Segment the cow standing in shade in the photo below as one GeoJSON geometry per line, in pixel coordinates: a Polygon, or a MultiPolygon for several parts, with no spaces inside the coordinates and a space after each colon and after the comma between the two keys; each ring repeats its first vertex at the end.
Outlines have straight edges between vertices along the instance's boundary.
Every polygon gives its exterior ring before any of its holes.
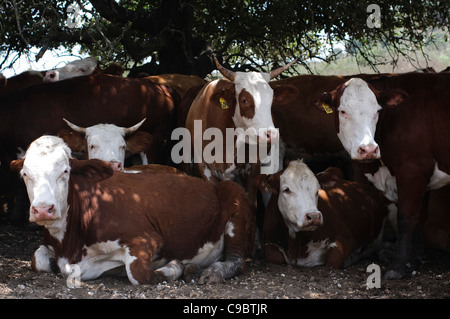
{"type": "Polygon", "coordinates": [[[242,188],[231,181],[225,181],[215,185],[194,177],[171,174],[127,174],[113,171],[108,162],[97,160],[75,160],[71,158],[69,149],[62,139],[52,136],[43,136],[32,143],[23,159],[12,162],[11,167],[16,170],[20,170],[25,182],[31,203],[30,220],[44,227],[44,242],[35,252],[32,262],[32,270],[51,272],[51,260],[55,259],[56,263],[63,274],[69,275],[73,264],[80,266],[81,280],[95,279],[103,274],[120,267],[124,269],[131,283],[138,284],[177,279],[183,275],[185,265],[189,265],[188,269],[207,268],[202,272],[199,283],[220,282],[238,275],[244,268],[244,259],[251,250],[254,231],[254,217],[242,188]]]}
{"type": "MultiPolygon", "coordinates": [[[[279,138],[278,130],[274,126],[272,119],[271,110],[272,103],[282,104],[295,97],[297,92],[295,88],[288,86],[279,86],[274,90],[268,85],[270,80],[288,68],[294,61],[285,66],[267,73],[251,72],[233,72],[222,67],[216,59],[216,66],[226,79],[214,80],[203,87],[191,105],[186,121],[186,127],[191,133],[194,167],[193,172],[204,179],[213,182],[224,180],[231,180],[238,181],[242,184],[248,195],[251,203],[256,203],[256,178],[260,171],[260,167],[256,160],[252,163],[247,159],[240,163],[236,158],[239,146],[248,143],[267,145],[278,142],[279,138]],[[215,157],[211,160],[203,158],[203,153],[210,141],[205,133],[211,128],[219,130],[223,139],[220,145],[222,153],[219,160],[215,157]],[[244,134],[232,136],[235,140],[230,144],[226,139],[226,129],[241,129],[247,133],[246,137],[242,138],[244,134]],[[201,128],[196,130],[196,123],[201,123],[201,128]],[[229,145],[233,146],[235,150],[229,150],[229,145]],[[195,146],[200,145],[200,150],[195,146]],[[231,159],[226,157],[231,154],[231,159]]],[[[214,157],[218,154],[219,150],[215,150],[214,157]]]]}
{"type": "Polygon", "coordinates": [[[372,251],[376,246],[375,242],[379,237],[388,210],[387,206],[389,203],[377,189],[370,185],[363,185],[342,179],[342,170],[331,168],[315,176],[308,166],[299,159],[290,163],[286,169],[265,179],[262,174],[260,180],[260,188],[273,193],[265,212],[263,231],[263,239],[265,251],[265,258],[268,262],[310,267],[323,264],[336,268],[342,268],[348,266],[372,251]]]}
{"type": "Polygon", "coordinates": [[[443,74],[430,74],[411,73],[390,77],[381,77],[368,83],[358,78],[354,78],[339,86],[331,92],[324,93],[317,106],[326,110],[334,116],[339,139],[352,158],[359,161],[378,161],[377,166],[368,171],[362,168],[362,172],[379,188],[392,196],[398,203],[398,235],[396,255],[384,277],[388,279],[402,278],[416,268],[423,248],[423,228],[428,200],[427,191],[439,188],[450,183],[450,131],[447,126],[450,115],[450,76],[443,74]]]}

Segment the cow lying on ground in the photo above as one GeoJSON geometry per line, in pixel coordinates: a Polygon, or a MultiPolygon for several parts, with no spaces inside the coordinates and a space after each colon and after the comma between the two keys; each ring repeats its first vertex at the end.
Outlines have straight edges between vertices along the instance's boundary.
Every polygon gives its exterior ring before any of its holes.
{"type": "Polygon", "coordinates": [[[263,231],[263,239],[265,250],[265,258],[268,262],[310,267],[324,264],[331,267],[340,268],[348,266],[367,254],[369,250],[360,249],[370,246],[378,238],[383,226],[383,222],[388,212],[387,206],[388,202],[379,191],[370,185],[361,185],[354,182],[342,180],[342,171],[339,175],[332,168],[316,176],[301,160],[291,161],[285,170],[270,176],[265,180],[261,174],[260,187],[270,191],[274,194],[271,198],[265,212],[263,231]]]}
{"type": "Polygon", "coordinates": [[[97,160],[76,160],[71,158],[69,149],[62,139],[52,136],[44,136],[31,143],[24,158],[11,163],[11,169],[20,170],[25,182],[31,203],[29,220],[44,227],[44,242],[35,252],[32,262],[32,270],[51,272],[51,260],[55,259],[56,263],[63,274],[67,275],[73,264],[80,266],[81,280],[93,279],[119,267],[124,268],[131,283],[139,284],[176,279],[183,275],[183,268],[207,268],[202,272],[199,283],[219,282],[237,275],[243,270],[245,256],[252,248],[254,229],[254,218],[249,204],[241,187],[229,180],[215,185],[194,177],[171,174],[126,174],[112,171],[109,163],[97,160]]]}
{"type": "Polygon", "coordinates": [[[125,156],[127,151],[130,155],[141,153],[141,159],[143,164],[148,164],[145,153],[150,147],[152,140],[152,135],[146,132],[137,131],[146,119],[133,126],[126,128],[117,126],[113,124],[99,124],[85,128],[76,125],[64,119],[72,130],[62,130],[58,132],[58,136],[62,138],[72,151],[86,153],[88,159],[98,159],[109,162],[114,170],[119,171],[123,170],[125,163],[125,156]]]}

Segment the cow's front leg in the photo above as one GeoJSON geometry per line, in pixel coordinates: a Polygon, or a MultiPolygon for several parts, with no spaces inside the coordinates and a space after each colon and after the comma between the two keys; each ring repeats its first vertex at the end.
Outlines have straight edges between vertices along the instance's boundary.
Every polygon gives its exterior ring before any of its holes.
{"type": "Polygon", "coordinates": [[[175,280],[179,279],[183,274],[184,269],[184,265],[178,260],[173,260],[164,266],[155,270],[154,275],[152,279],[152,283],[159,283],[165,281],[169,282],[175,280]]]}
{"type": "Polygon", "coordinates": [[[199,284],[214,283],[219,283],[223,282],[228,279],[230,279],[237,275],[241,273],[243,269],[244,262],[242,258],[237,256],[227,256],[224,262],[216,262],[206,269],[201,275],[199,280],[199,284]]]}
{"type": "Polygon", "coordinates": [[[123,245],[128,248],[125,258],[125,267],[128,278],[132,284],[136,285],[140,284],[151,283],[154,276],[154,271],[152,268],[152,260],[158,250],[162,245],[162,238],[157,234],[149,235],[148,234],[141,236],[136,236],[132,238],[123,240],[123,245]]]}
{"type": "Polygon", "coordinates": [[[32,259],[31,266],[31,270],[39,272],[56,272],[55,258],[55,254],[53,248],[54,247],[49,246],[41,245],[35,252],[32,259]]]}
{"type": "Polygon", "coordinates": [[[397,217],[398,227],[398,235],[396,253],[392,262],[384,276],[384,279],[403,279],[406,275],[410,275],[418,264],[418,257],[421,252],[421,248],[423,244],[423,220],[426,214],[427,197],[425,194],[425,188],[428,180],[424,177],[422,181],[418,176],[407,176],[410,178],[405,178],[397,176],[398,194],[398,213],[397,217]]]}

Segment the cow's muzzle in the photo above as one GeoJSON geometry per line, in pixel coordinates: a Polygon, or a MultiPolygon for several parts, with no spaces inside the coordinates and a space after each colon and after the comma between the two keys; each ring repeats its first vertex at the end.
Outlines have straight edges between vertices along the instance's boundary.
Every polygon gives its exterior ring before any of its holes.
{"type": "Polygon", "coordinates": [[[33,215],[36,221],[38,221],[49,220],[54,219],[56,210],[54,205],[41,205],[39,206],[32,206],[31,208],[31,212],[33,215]]]}
{"type": "Polygon", "coordinates": [[[121,162],[117,161],[110,161],[110,165],[114,172],[115,171],[119,171],[117,172],[123,171],[123,166],[121,162]]]}
{"type": "Polygon", "coordinates": [[[357,153],[359,158],[357,159],[366,160],[379,159],[380,155],[379,146],[375,144],[369,144],[367,145],[362,145],[358,148],[357,153]]]}

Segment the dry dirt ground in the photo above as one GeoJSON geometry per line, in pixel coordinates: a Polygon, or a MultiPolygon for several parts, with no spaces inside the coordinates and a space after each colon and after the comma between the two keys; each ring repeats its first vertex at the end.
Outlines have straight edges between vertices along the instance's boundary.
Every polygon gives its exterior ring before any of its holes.
{"type": "MultiPolygon", "coordinates": [[[[300,268],[284,265],[272,265],[260,260],[250,260],[248,272],[223,284],[209,285],[199,285],[196,281],[186,282],[182,280],[154,285],[132,286],[126,278],[106,277],[95,280],[82,282],[80,288],[68,288],[66,279],[61,274],[43,273],[35,273],[30,270],[30,261],[41,240],[41,230],[36,228],[0,225],[0,299],[161,299],[331,299],[396,299],[401,298],[450,299],[450,253],[431,249],[427,249],[420,269],[409,279],[394,281],[381,281],[381,288],[367,289],[367,277],[372,274],[367,272],[368,265],[377,260],[364,260],[344,270],[335,270],[324,267],[300,268]]],[[[379,263],[383,272],[386,265],[379,263]]]]}

